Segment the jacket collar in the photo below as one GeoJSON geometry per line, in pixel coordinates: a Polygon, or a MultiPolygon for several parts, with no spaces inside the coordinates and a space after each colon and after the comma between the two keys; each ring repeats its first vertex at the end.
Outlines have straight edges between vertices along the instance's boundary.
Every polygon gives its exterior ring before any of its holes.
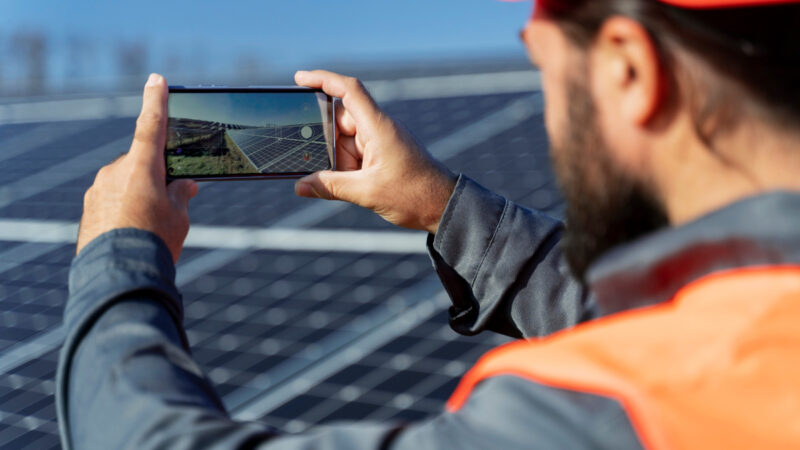
{"type": "Polygon", "coordinates": [[[684,286],[697,279],[714,272],[749,266],[800,263],[800,193],[770,192],[734,203],[681,226],[664,229],[609,251],[590,267],[587,277],[601,316],[628,309],[651,305],[669,300],[684,286]]]}

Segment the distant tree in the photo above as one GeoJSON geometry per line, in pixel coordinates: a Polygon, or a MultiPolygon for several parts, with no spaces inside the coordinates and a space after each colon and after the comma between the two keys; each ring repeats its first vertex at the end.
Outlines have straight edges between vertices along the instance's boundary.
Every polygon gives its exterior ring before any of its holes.
{"type": "Polygon", "coordinates": [[[30,95],[39,95],[44,93],[46,84],[46,62],[47,38],[42,32],[34,31],[22,31],[14,34],[10,41],[13,55],[17,58],[25,69],[24,93],[30,95]]]}
{"type": "Polygon", "coordinates": [[[123,42],[118,44],[116,54],[118,66],[119,82],[119,87],[124,90],[137,88],[144,83],[147,72],[147,48],[142,42],[123,42]]]}
{"type": "Polygon", "coordinates": [[[259,84],[263,73],[261,62],[258,58],[250,54],[245,54],[240,56],[237,62],[234,66],[234,79],[238,79],[240,84],[259,84]]]}
{"type": "Polygon", "coordinates": [[[164,61],[162,73],[169,80],[179,78],[185,76],[185,55],[178,49],[174,49],[168,53],[164,61]]]}
{"type": "Polygon", "coordinates": [[[93,76],[92,66],[97,66],[96,55],[96,50],[93,41],[85,36],[74,35],[67,37],[67,49],[66,84],[72,88],[80,89],[87,85],[88,78],[93,76]]]}
{"type": "Polygon", "coordinates": [[[206,47],[198,44],[195,44],[191,53],[188,71],[190,76],[197,80],[203,80],[207,77],[208,59],[208,51],[206,47]]]}
{"type": "Polygon", "coordinates": [[[155,69],[167,77],[167,80],[176,84],[198,84],[219,83],[225,80],[215,79],[206,79],[208,49],[197,44],[193,47],[178,45],[169,49],[166,53],[162,64],[155,69]]]}

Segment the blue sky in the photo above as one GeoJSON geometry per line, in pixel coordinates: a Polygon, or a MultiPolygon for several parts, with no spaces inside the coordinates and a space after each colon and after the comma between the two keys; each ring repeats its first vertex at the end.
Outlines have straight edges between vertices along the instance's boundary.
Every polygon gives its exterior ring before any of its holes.
{"type": "Polygon", "coordinates": [[[147,47],[147,70],[165,73],[172,84],[183,84],[169,76],[202,73],[207,77],[222,76],[243,65],[263,71],[282,72],[328,64],[356,63],[380,65],[400,61],[497,56],[524,55],[517,36],[530,12],[531,2],[505,2],[494,0],[298,0],[268,1],[148,0],[128,1],[102,0],[4,0],[0,24],[0,42],[17,32],[44,32],[48,37],[48,70],[56,81],[79,76],[86,79],[101,79],[113,76],[117,67],[115,47],[140,42],[147,47]],[[91,50],[83,69],[77,69],[76,59],[69,51],[69,42],[83,40],[91,50]]]}
{"type": "Polygon", "coordinates": [[[169,109],[170,117],[183,118],[252,126],[301,124],[302,123],[322,123],[320,106],[316,93],[265,93],[261,94],[225,93],[172,93],[169,98],[169,109]]]}

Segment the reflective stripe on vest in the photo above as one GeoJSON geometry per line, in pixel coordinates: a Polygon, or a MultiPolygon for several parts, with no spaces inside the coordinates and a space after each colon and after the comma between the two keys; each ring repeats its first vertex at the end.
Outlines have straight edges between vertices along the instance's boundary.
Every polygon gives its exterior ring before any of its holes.
{"type": "Polygon", "coordinates": [[[627,311],[590,322],[536,341],[518,341],[488,352],[466,375],[446,405],[450,412],[457,411],[467,400],[472,390],[481,380],[497,375],[515,375],[543,385],[601,395],[618,400],[625,409],[644,447],[658,449],[691,448],[800,448],[800,266],[772,266],[740,269],[710,275],[685,286],[671,301],[654,306],[627,311]]]}

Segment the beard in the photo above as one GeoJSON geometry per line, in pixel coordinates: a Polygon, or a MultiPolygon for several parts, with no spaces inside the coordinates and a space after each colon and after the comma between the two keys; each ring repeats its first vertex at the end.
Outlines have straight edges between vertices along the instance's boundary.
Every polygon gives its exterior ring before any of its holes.
{"type": "Polygon", "coordinates": [[[568,123],[562,128],[566,131],[558,145],[551,148],[551,155],[559,184],[566,197],[566,231],[561,245],[573,274],[586,286],[586,273],[590,265],[598,258],[612,248],[668,225],[668,219],[664,208],[646,185],[624,170],[614,161],[597,123],[594,104],[586,84],[573,79],[568,84],[568,123]]]}

